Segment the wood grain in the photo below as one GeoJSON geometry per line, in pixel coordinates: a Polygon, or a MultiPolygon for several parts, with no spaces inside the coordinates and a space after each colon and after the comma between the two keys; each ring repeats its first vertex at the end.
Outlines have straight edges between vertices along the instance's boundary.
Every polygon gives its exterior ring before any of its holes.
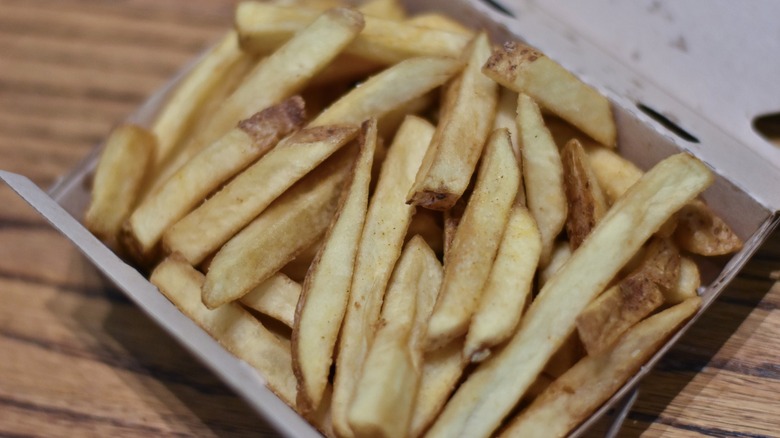
{"type": "MultiPolygon", "coordinates": [[[[105,284],[78,252],[4,185],[0,197],[0,436],[274,436],[265,422],[110,285],[105,284]]],[[[217,38],[232,21],[234,0],[0,0],[0,168],[27,175],[44,188],[77,164],[106,134],[181,66],[217,38]]],[[[774,236],[726,292],[642,384],[640,396],[622,432],[622,436],[688,436],[759,437],[780,435],[780,287],[768,279],[780,259],[780,236],[774,236]]]]}

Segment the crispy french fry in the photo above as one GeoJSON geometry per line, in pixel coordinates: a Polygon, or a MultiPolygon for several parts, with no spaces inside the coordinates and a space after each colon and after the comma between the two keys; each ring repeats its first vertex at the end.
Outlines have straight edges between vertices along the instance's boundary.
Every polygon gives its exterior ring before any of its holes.
{"type": "Polygon", "coordinates": [[[166,230],[173,225],[220,185],[274,147],[279,140],[303,124],[305,116],[303,100],[298,96],[268,108],[243,121],[219,140],[202,151],[182,167],[167,181],[145,199],[131,214],[125,226],[127,245],[143,258],[147,258],[166,230]]]}
{"type": "Polygon", "coordinates": [[[456,74],[463,66],[462,61],[453,58],[433,57],[419,57],[406,60],[384,70],[347,94],[321,113],[309,126],[315,126],[333,124],[351,124],[360,123],[364,120],[371,117],[380,117],[441,85],[456,74]]]}
{"type": "Polygon", "coordinates": [[[591,168],[589,160],[580,142],[575,138],[565,144],[561,156],[564,173],[564,185],[568,208],[566,228],[568,238],[573,250],[580,246],[582,242],[590,233],[597,223],[605,215],[608,208],[605,198],[594,173],[591,168]]]}
{"type": "Polygon", "coordinates": [[[586,150],[592,168],[595,174],[600,186],[603,190],[609,202],[613,203],[629,189],[634,184],[642,177],[643,171],[634,164],[621,156],[612,150],[601,147],[587,147],[586,150]]]}
{"type": "Polygon", "coordinates": [[[428,350],[439,348],[466,333],[472,316],[478,307],[481,294],[486,283],[508,221],[520,184],[520,170],[512,149],[507,129],[498,129],[491,135],[484,153],[473,192],[456,232],[445,266],[444,278],[436,306],[429,322],[426,345],[428,350]]]}
{"type": "Polygon", "coordinates": [[[133,125],[122,125],[113,130],[105,145],[96,168],[90,202],[84,220],[87,227],[92,233],[112,246],[116,245],[122,224],[135,206],[149,164],[154,158],[156,140],[152,134],[140,127],[133,125]]]}
{"type": "Polygon", "coordinates": [[[539,262],[543,266],[547,264],[556,238],[563,228],[567,217],[567,203],[564,185],[563,164],[557,147],[544,123],[539,107],[530,96],[521,93],[518,98],[517,123],[520,134],[519,142],[522,154],[523,176],[528,207],[536,222],[542,238],[542,251],[539,262]]]}
{"type": "Polygon", "coordinates": [[[311,266],[304,282],[303,291],[296,310],[296,319],[292,335],[293,365],[298,382],[298,406],[306,415],[320,405],[327,384],[338,334],[347,306],[357,248],[363,228],[367,209],[373,159],[377,142],[377,122],[373,119],[363,124],[360,135],[360,151],[349,182],[337,213],[311,266]]]}
{"type": "Polygon", "coordinates": [[[355,436],[376,437],[405,437],[413,413],[416,390],[420,378],[423,352],[421,338],[414,335],[423,331],[435,301],[442,275],[441,267],[434,253],[420,236],[415,236],[407,244],[399,259],[388,286],[382,309],[380,324],[365,360],[357,385],[358,389],[349,408],[348,419],[355,436]]]}
{"type": "Polygon", "coordinates": [[[364,23],[361,14],[348,8],[336,8],[323,13],[315,12],[315,19],[292,38],[257,65],[247,76],[242,83],[227,99],[204,125],[194,133],[184,153],[194,155],[218,139],[236,125],[239,121],[247,118],[256,112],[298,93],[312,78],[342,52],[344,48],[362,30],[364,23]]]}
{"type": "Polygon", "coordinates": [[[733,253],[742,249],[743,242],[723,220],[712,212],[704,202],[697,199],[685,206],[677,216],[677,227],[674,234],[675,242],[683,249],[692,253],[707,256],[723,255],[733,253]]]}
{"type": "Polygon", "coordinates": [[[236,303],[231,303],[214,310],[207,309],[201,301],[201,286],[204,280],[202,274],[193,268],[182,258],[174,254],[159,264],[152,273],[150,281],[172,302],[186,315],[222,344],[228,350],[237,357],[247,362],[258,370],[263,376],[269,388],[290,406],[295,406],[295,378],[292,371],[290,346],[268,330],[253,316],[236,303]]]}
{"type": "Polygon", "coordinates": [[[334,428],[340,436],[351,436],[352,432],[348,422],[348,411],[356,386],[355,378],[359,373],[370,345],[379,316],[384,292],[397,259],[400,255],[408,227],[414,212],[414,207],[405,204],[404,200],[407,189],[411,184],[435,129],[427,121],[409,115],[399,130],[384,162],[373,197],[370,202],[357,253],[351,286],[349,302],[341,330],[338,347],[332,409],[334,428]]]}
{"type": "Polygon", "coordinates": [[[407,197],[407,201],[415,205],[438,210],[450,209],[462,195],[468,186],[493,125],[493,121],[498,103],[498,85],[480,72],[482,62],[490,54],[490,46],[486,33],[481,33],[472,42],[466,52],[468,59],[466,66],[460,76],[448,90],[452,94],[444,99],[444,104],[448,106],[441,109],[443,115],[439,122],[436,133],[418,173],[414,184],[407,197]]]}
{"type": "Polygon", "coordinates": [[[420,437],[435,419],[447,401],[451,393],[455,390],[467,363],[463,356],[463,340],[456,340],[450,344],[437,350],[425,353],[422,372],[415,402],[415,408],[412,418],[409,433],[410,437],[420,437]]]}
{"type": "Polygon", "coordinates": [[[562,66],[535,49],[515,42],[508,42],[494,52],[485,64],[483,72],[502,85],[515,91],[530,95],[542,106],[570,123],[605,146],[614,147],[616,142],[616,128],[609,101],[597,91],[577,78],[562,66]]]}
{"type": "Polygon", "coordinates": [[[516,204],[512,210],[489,276],[480,300],[479,307],[472,318],[466,338],[464,355],[473,362],[480,362],[490,354],[491,348],[500,344],[508,339],[513,335],[530,296],[541,250],[541,237],[534,220],[523,204],[516,204]]]}
{"type": "Polygon", "coordinates": [[[203,303],[210,308],[215,308],[230,301],[240,298],[272,275],[299,253],[322,237],[326,230],[336,209],[343,182],[349,168],[349,150],[344,150],[289,189],[268,208],[225,244],[217,253],[211,262],[203,287],[203,303]]]}
{"type": "Polygon", "coordinates": [[[674,213],[713,182],[713,177],[708,168],[689,154],[677,154],[660,162],[614,205],[588,238],[540,292],[522,319],[517,333],[502,349],[480,365],[457,390],[429,432],[430,437],[461,435],[477,437],[490,435],[523,396],[552,355],[574,329],[576,317],[607,284],[648,238],[674,213]],[[608,250],[611,256],[604,257],[608,250]]]}
{"type": "Polygon", "coordinates": [[[679,274],[676,284],[671,287],[662,290],[664,294],[666,303],[671,304],[677,304],[690,298],[698,296],[698,289],[701,285],[701,279],[699,270],[695,261],[687,257],[681,257],[680,261],[679,274]]]}
{"type": "Polygon", "coordinates": [[[265,209],[286,190],[354,138],[358,130],[357,126],[342,125],[306,128],[283,140],[273,149],[227,184],[224,188],[177,222],[164,233],[163,241],[168,252],[179,252],[195,266],[212,253],[265,209]]]}
{"type": "Polygon", "coordinates": [[[674,331],[681,324],[693,315],[702,301],[696,296],[639,323],[622,337],[613,347],[599,355],[586,357],[548,387],[529,407],[510,423],[500,436],[505,437],[562,437],[566,435],[601,405],[635,373],[674,331]]]}
{"type": "Polygon", "coordinates": [[[301,291],[301,285],[291,279],[282,273],[277,273],[256,287],[251,291],[240,299],[241,304],[260,313],[271,317],[279,321],[292,328],[294,321],[295,310],[301,291]]]}
{"type": "MultiPolygon", "coordinates": [[[[365,27],[358,37],[345,49],[346,53],[384,64],[391,65],[412,57],[425,56],[441,56],[458,57],[467,44],[470,38],[462,33],[445,31],[424,27],[415,26],[402,21],[380,18],[365,14],[365,27]]],[[[319,12],[315,10],[298,7],[285,7],[273,5],[263,2],[244,2],[238,5],[236,16],[236,27],[239,34],[241,47],[251,53],[268,53],[273,51],[314,19],[319,12]]]]}

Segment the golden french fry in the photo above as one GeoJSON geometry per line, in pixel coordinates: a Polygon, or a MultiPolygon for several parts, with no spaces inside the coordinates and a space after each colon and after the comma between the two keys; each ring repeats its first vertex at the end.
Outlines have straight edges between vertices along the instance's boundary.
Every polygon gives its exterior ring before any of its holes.
{"type": "Polygon", "coordinates": [[[675,242],[683,249],[692,253],[707,256],[723,255],[733,253],[742,249],[743,242],[723,220],[712,212],[704,202],[697,199],[685,206],[677,216],[677,227],[674,234],[675,242]]]}
{"type": "Polygon", "coordinates": [[[448,89],[444,104],[448,106],[441,109],[442,117],[439,121],[436,132],[412,187],[407,197],[407,201],[415,205],[438,210],[450,209],[463,194],[468,186],[493,125],[493,121],[498,102],[498,85],[480,72],[482,62],[490,54],[490,46],[486,33],[481,33],[473,40],[466,53],[468,60],[465,68],[453,85],[448,89]]]}
{"type": "MultiPolygon", "coordinates": [[[[520,137],[517,123],[518,97],[518,93],[503,87],[500,87],[500,95],[493,127],[493,129],[505,128],[509,130],[513,148],[519,160],[521,159],[520,145],[519,142],[520,137]]],[[[522,202],[525,203],[524,196],[524,192],[522,202]]]]}
{"type": "Polygon", "coordinates": [[[345,95],[324,111],[309,124],[313,126],[333,124],[355,124],[372,117],[380,117],[441,85],[456,74],[463,66],[463,62],[455,58],[433,57],[419,57],[406,60],[395,65],[370,78],[365,82],[345,95]]]}
{"type": "Polygon", "coordinates": [[[533,282],[541,251],[541,237],[533,217],[522,204],[516,204],[512,210],[489,276],[480,300],[479,306],[470,323],[463,354],[473,362],[480,362],[490,354],[490,350],[508,339],[513,335],[522,315],[532,291],[533,282]]]}
{"type": "Polygon", "coordinates": [[[434,253],[420,236],[415,236],[406,245],[397,263],[386,292],[381,315],[381,323],[372,342],[357,383],[357,390],[349,407],[348,421],[355,436],[376,437],[405,437],[413,414],[417,386],[420,379],[423,353],[420,333],[424,331],[425,325],[435,302],[442,275],[441,267],[434,253]]]}
{"type": "Polygon", "coordinates": [[[452,436],[488,436],[497,428],[535,380],[548,360],[574,329],[576,317],[607,284],[648,238],[674,213],[713,182],[713,176],[704,164],[688,154],[677,154],[660,162],[615,204],[587,239],[556,274],[547,282],[522,319],[517,333],[502,349],[480,365],[456,391],[429,432],[429,437],[452,436]]]}
{"type": "Polygon", "coordinates": [[[630,378],[631,378],[673,332],[676,328],[693,315],[700,306],[701,300],[696,296],[641,322],[619,339],[613,347],[597,356],[588,356],[577,363],[574,367],[548,386],[543,393],[502,432],[501,437],[563,437],[595,411],[601,405],[630,378]]]}
{"type": "Polygon", "coordinates": [[[571,139],[564,147],[561,154],[564,173],[564,185],[568,208],[566,228],[568,238],[573,250],[577,248],[606,213],[608,208],[605,198],[582,145],[577,139],[571,139]]]}
{"type": "Polygon", "coordinates": [[[133,125],[122,125],[112,131],[102,152],[96,168],[91,195],[90,203],[85,214],[84,220],[87,227],[92,233],[112,246],[116,245],[121,226],[136,204],[148,166],[154,159],[156,141],[153,135],[141,127],[133,125]]]}
{"type": "Polygon", "coordinates": [[[247,307],[277,320],[292,328],[294,323],[295,310],[301,291],[301,285],[291,279],[282,273],[276,273],[241,298],[240,302],[247,307]]]}
{"type": "Polygon", "coordinates": [[[293,364],[298,382],[298,407],[305,413],[315,410],[320,404],[327,384],[338,334],[347,306],[357,248],[363,228],[367,209],[373,159],[377,142],[377,127],[376,118],[363,124],[360,135],[360,151],[337,213],[311,266],[304,282],[302,295],[298,303],[292,336],[293,364]]]}
{"type": "Polygon", "coordinates": [[[327,228],[336,209],[340,192],[350,164],[349,150],[344,150],[312,172],[288,190],[267,209],[225,244],[216,254],[210,264],[202,292],[203,303],[210,308],[215,308],[230,301],[240,298],[272,275],[303,250],[321,238],[327,228]]]}
{"type": "Polygon", "coordinates": [[[643,176],[643,171],[634,164],[621,156],[613,150],[597,146],[595,147],[587,147],[586,150],[592,168],[601,187],[610,203],[613,203],[643,176]]]}
{"type": "Polygon", "coordinates": [[[127,245],[143,258],[147,258],[166,230],[174,224],[227,180],[273,148],[279,140],[303,124],[305,116],[303,100],[298,96],[268,108],[243,121],[219,140],[201,152],[183,166],[167,181],[143,200],[130,216],[125,225],[127,245]]]}
{"type": "Polygon", "coordinates": [[[695,261],[687,257],[681,257],[680,263],[678,280],[676,284],[669,288],[663,289],[666,304],[677,304],[690,298],[698,296],[698,289],[701,285],[701,279],[699,270],[695,261]]]}
{"type": "Polygon", "coordinates": [[[340,436],[351,436],[352,432],[348,422],[348,411],[356,386],[355,378],[360,372],[378,321],[384,292],[397,259],[400,255],[408,227],[414,212],[414,207],[405,204],[405,196],[432,136],[434,129],[427,121],[410,115],[401,126],[383,164],[375,191],[370,202],[358,248],[350,291],[349,302],[341,330],[338,347],[332,409],[334,428],[340,436]]]}
{"type": "Polygon", "coordinates": [[[151,275],[150,280],[164,295],[186,315],[222,344],[228,351],[257,369],[261,373],[269,388],[290,406],[295,406],[295,378],[292,371],[290,346],[267,329],[253,316],[236,303],[230,303],[212,311],[205,307],[201,301],[201,286],[204,280],[203,275],[192,267],[182,258],[174,254],[167,258],[157,266],[151,275]]]}
{"type": "Polygon", "coordinates": [[[212,197],[170,227],[163,236],[164,245],[168,252],[179,252],[194,265],[216,250],[264,210],[286,190],[354,138],[358,130],[358,126],[343,125],[306,128],[281,141],[278,145],[254,164],[238,175],[212,197]]]}
{"type": "Polygon", "coordinates": [[[447,256],[443,283],[434,311],[429,322],[426,345],[428,350],[442,347],[454,339],[466,333],[472,316],[477,309],[482,291],[487,281],[520,185],[520,170],[514,155],[507,130],[499,129],[491,135],[485,148],[474,189],[459,225],[456,230],[451,249],[447,256]]]}
{"type": "MultiPolygon", "coordinates": [[[[412,25],[407,22],[375,17],[366,12],[365,27],[357,38],[345,49],[346,53],[384,64],[391,65],[412,57],[425,56],[435,56],[458,57],[467,45],[470,37],[461,33],[445,31],[412,25]]],[[[320,12],[316,10],[299,7],[284,7],[261,2],[244,2],[239,4],[236,13],[236,28],[239,34],[241,47],[251,53],[270,53],[311,22],[320,12]]]]}
{"type": "Polygon", "coordinates": [[[540,52],[528,46],[514,42],[507,42],[490,57],[485,64],[483,72],[502,85],[515,91],[529,95],[542,106],[573,125],[605,146],[614,147],[616,142],[616,128],[609,101],[596,90],[584,83],[563,67],[540,52]]]}
{"type": "Polygon", "coordinates": [[[518,98],[517,123],[520,134],[519,142],[522,156],[523,174],[526,198],[529,210],[535,219],[542,238],[542,249],[540,263],[543,267],[549,260],[555,240],[563,228],[567,217],[567,203],[564,185],[563,164],[557,147],[544,123],[539,107],[530,96],[521,93],[518,98]]]}

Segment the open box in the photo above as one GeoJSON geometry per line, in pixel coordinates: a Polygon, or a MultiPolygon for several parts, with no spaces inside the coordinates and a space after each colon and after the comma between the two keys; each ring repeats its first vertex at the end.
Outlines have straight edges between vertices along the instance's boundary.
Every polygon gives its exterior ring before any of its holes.
{"type": "MultiPolygon", "coordinates": [[[[676,60],[678,69],[691,73],[671,83],[658,78],[668,77],[668,69],[675,71],[668,63],[640,71],[631,67],[633,52],[609,41],[606,36],[621,29],[604,26],[589,33],[587,23],[620,22],[618,26],[640,23],[652,5],[637,5],[622,11],[621,20],[603,18],[611,13],[606,0],[592,0],[580,11],[573,11],[562,2],[546,2],[543,6],[530,2],[507,4],[500,7],[516,16],[511,18],[491,5],[474,1],[409,1],[410,10],[439,9],[472,26],[490,29],[495,41],[521,39],[539,48],[607,95],[612,101],[620,135],[619,142],[622,153],[644,168],[679,150],[689,150],[718,173],[717,183],[703,195],[706,200],[746,242],[745,248],[730,259],[709,260],[702,267],[704,305],[697,316],[701,314],[739,270],[777,224],[780,207],[780,192],[773,190],[780,181],[780,154],[751,130],[751,117],[773,110],[771,98],[780,95],[777,84],[758,84],[753,77],[742,80],[752,81],[752,92],[732,96],[726,89],[739,72],[738,49],[737,43],[719,48],[718,57],[703,60],[693,55],[680,60],[654,46],[651,38],[635,30],[630,39],[657,59],[676,60]],[[670,131],[640,108],[652,108],[674,121],[691,135],[687,140],[670,131]],[[689,81],[703,82],[710,94],[685,93],[689,81]],[[714,66],[723,67],[715,77],[704,74],[714,66]],[[722,110],[723,99],[739,112],[722,110]]],[[[317,432],[265,388],[262,377],[250,367],[232,356],[169,303],[154,287],[132,268],[121,261],[78,223],[88,200],[88,184],[97,156],[96,152],[45,195],[25,178],[5,173],[0,175],[5,180],[79,247],[101,271],[127,293],[131,299],[205,363],[283,433],[292,436],[313,436],[317,432]]],[[[582,432],[630,392],[641,378],[690,325],[692,320],[674,337],[576,433],[582,432]]],[[[133,117],[136,122],[147,122],[166,95],[163,89],[146,103],[133,117]]],[[[666,12],[677,19],[676,26],[685,26],[690,19],[692,11],[666,12]]],[[[692,52],[697,36],[696,29],[687,27],[684,34],[692,52]]],[[[679,30],[670,24],[666,31],[675,39],[679,30]]],[[[764,47],[766,63],[771,61],[772,47],[764,47]]],[[[739,32],[756,31],[742,27],[733,27],[739,32]]],[[[670,10],[679,7],[666,5],[670,10]]]]}

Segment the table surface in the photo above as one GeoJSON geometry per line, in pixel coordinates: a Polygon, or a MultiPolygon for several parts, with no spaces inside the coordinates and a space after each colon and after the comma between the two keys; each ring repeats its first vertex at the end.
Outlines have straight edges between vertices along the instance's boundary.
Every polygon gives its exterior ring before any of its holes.
{"type": "MultiPolygon", "coordinates": [[[[62,436],[66,435],[129,436],[232,436],[273,434],[264,421],[117,291],[100,280],[69,242],[64,239],[4,185],[0,194],[0,436],[62,436]]],[[[107,133],[188,60],[221,34],[232,20],[234,0],[0,0],[0,168],[27,175],[42,187],[48,187],[82,159],[107,133]]],[[[642,384],[640,396],[626,423],[622,436],[686,436],[693,435],[749,437],[780,436],[780,287],[769,278],[778,265],[780,235],[772,237],[733,284],[642,384]]]]}

